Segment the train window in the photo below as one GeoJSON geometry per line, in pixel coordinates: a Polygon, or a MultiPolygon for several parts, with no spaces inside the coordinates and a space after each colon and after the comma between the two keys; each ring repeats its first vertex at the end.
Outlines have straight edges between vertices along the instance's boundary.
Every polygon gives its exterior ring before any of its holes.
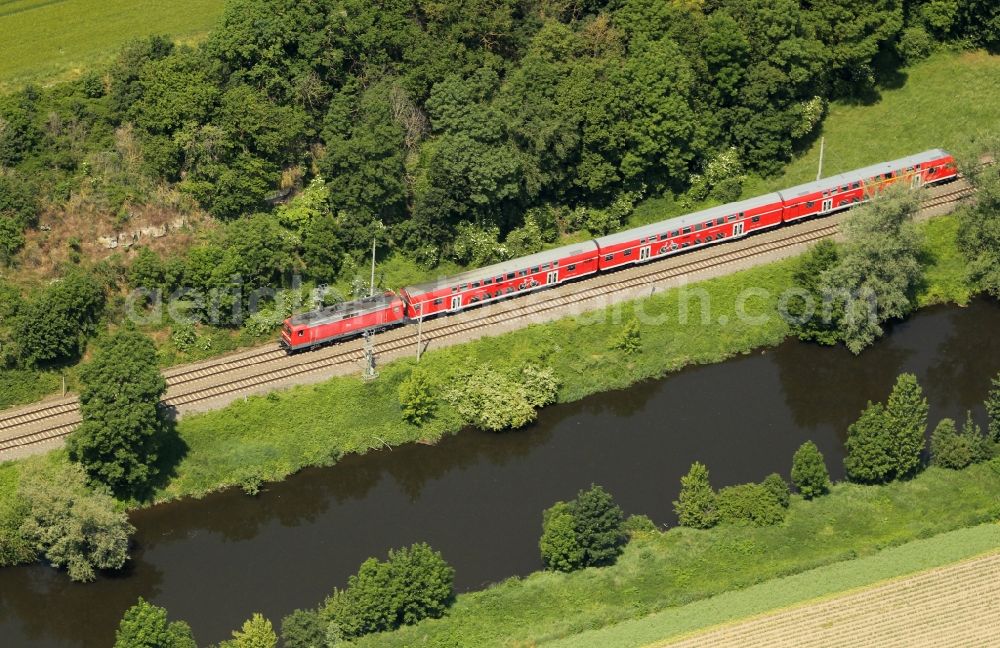
{"type": "Polygon", "coordinates": [[[536,266],[536,267],[531,268],[531,273],[538,273],[540,270],[540,268],[536,266]]]}
{"type": "Polygon", "coordinates": [[[604,256],[605,260],[606,261],[612,261],[614,256],[613,254],[609,254],[604,256]]]}
{"type": "Polygon", "coordinates": [[[298,332],[298,336],[301,337],[305,336],[304,335],[304,330],[299,330],[298,332]]]}
{"type": "Polygon", "coordinates": [[[719,232],[716,237],[717,240],[722,240],[725,236],[724,232],[719,232]]]}
{"type": "Polygon", "coordinates": [[[512,280],[515,278],[515,274],[512,272],[507,274],[507,280],[512,280]]]}
{"type": "Polygon", "coordinates": [[[690,227],[687,227],[682,229],[682,233],[685,234],[690,234],[692,230],[691,229],[690,227]]]}
{"type": "Polygon", "coordinates": [[[461,291],[465,290],[468,288],[468,284],[464,283],[462,284],[460,284],[459,289],[461,291]]]}
{"type": "Polygon", "coordinates": [[[575,264],[571,264],[567,266],[567,270],[570,271],[571,271],[575,270],[576,266],[575,264]]]}
{"type": "Polygon", "coordinates": [[[806,203],[806,207],[809,208],[811,208],[815,206],[815,201],[807,201],[806,203]]]}
{"type": "Polygon", "coordinates": [[[756,223],[760,221],[760,216],[755,216],[750,220],[754,223],[756,223]]]}
{"type": "Polygon", "coordinates": [[[694,242],[695,245],[700,245],[702,242],[700,238],[696,238],[694,242]]]}
{"type": "Polygon", "coordinates": [[[627,249],[623,252],[623,256],[631,256],[632,252],[632,250],[631,249],[627,249]]]}
{"type": "Polygon", "coordinates": [[[493,283],[493,279],[491,278],[487,278],[483,280],[483,286],[490,285],[493,283]]]}
{"type": "Polygon", "coordinates": [[[680,234],[679,230],[675,230],[671,232],[671,237],[676,237],[680,234]]]}
{"type": "Polygon", "coordinates": [[[860,182],[854,182],[852,185],[853,190],[854,189],[856,189],[860,188],[860,182]]]}
{"type": "Polygon", "coordinates": [[[845,192],[849,190],[849,186],[847,185],[843,185],[840,190],[841,192],[845,192]]]}
{"type": "Polygon", "coordinates": [[[477,282],[472,282],[471,285],[472,288],[477,288],[480,286],[480,282],[476,281],[477,282]]]}
{"type": "Polygon", "coordinates": [[[713,227],[714,223],[714,221],[708,221],[704,226],[706,229],[709,228],[713,227]]]}
{"type": "Polygon", "coordinates": [[[641,238],[640,241],[640,245],[643,245],[647,243],[647,238],[641,238]]]}
{"type": "Polygon", "coordinates": [[[443,299],[442,298],[438,298],[433,301],[434,305],[440,305],[443,303],[443,299]]]}
{"type": "Polygon", "coordinates": [[[688,247],[690,243],[684,242],[681,247],[684,248],[688,247]]]}
{"type": "Polygon", "coordinates": [[[520,277],[526,276],[527,272],[527,270],[521,270],[517,272],[517,276],[522,276],[520,277]]]}
{"type": "Polygon", "coordinates": [[[734,214],[727,216],[727,220],[731,222],[736,220],[737,218],[738,217],[734,214]]]}
{"type": "Polygon", "coordinates": [[[927,170],[928,175],[933,175],[936,171],[937,169],[933,167],[932,167],[927,170]]]}
{"type": "Polygon", "coordinates": [[[694,229],[695,231],[699,231],[702,229],[702,225],[701,223],[697,223],[696,225],[695,223],[694,229]]]}
{"type": "Polygon", "coordinates": [[[452,287],[451,290],[453,293],[458,291],[458,287],[452,287]]]}
{"type": "Polygon", "coordinates": [[[725,222],[725,218],[723,217],[719,217],[716,222],[718,226],[719,225],[723,225],[725,222]]]}
{"type": "Polygon", "coordinates": [[[669,238],[668,233],[664,233],[660,235],[659,239],[660,241],[664,241],[668,239],[669,238]]]}

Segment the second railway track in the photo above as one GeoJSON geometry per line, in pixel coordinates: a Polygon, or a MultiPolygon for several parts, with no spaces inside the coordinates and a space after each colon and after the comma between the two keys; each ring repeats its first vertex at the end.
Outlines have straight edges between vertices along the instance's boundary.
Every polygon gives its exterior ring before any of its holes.
{"type": "MultiPolygon", "coordinates": [[[[461,313],[455,316],[424,321],[422,336],[436,345],[463,337],[474,337],[502,323],[523,325],[526,320],[553,319],[563,311],[570,315],[611,303],[602,299],[614,294],[633,294],[637,290],[800,247],[838,233],[844,213],[771,230],[741,240],[573,282],[461,313]]],[[[274,344],[164,371],[168,387],[163,403],[179,412],[202,409],[211,401],[228,402],[243,395],[258,392],[270,386],[287,386],[324,371],[324,375],[351,372],[364,357],[361,343],[355,340],[290,357],[274,344]]],[[[0,460],[31,452],[33,448],[48,447],[71,432],[81,420],[77,398],[68,396],[0,413],[0,460]]],[[[921,205],[921,214],[932,213],[955,204],[974,191],[963,179],[931,190],[921,205]]],[[[382,356],[394,356],[416,348],[417,334],[414,326],[405,326],[376,335],[377,352],[382,356]]]]}

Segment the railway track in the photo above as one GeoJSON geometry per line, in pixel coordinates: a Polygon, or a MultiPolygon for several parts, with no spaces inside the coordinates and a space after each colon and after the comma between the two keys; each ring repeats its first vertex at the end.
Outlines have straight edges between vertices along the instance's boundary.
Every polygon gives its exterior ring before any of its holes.
{"type": "MultiPolygon", "coordinates": [[[[553,319],[567,309],[577,313],[606,305],[610,294],[627,294],[658,285],[797,248],[837,234],[846,212],[771,230],[721,246],[713,246],[689,253],[590,277],[517,298],[494,303],[451,316],[424,321],[421,335],[437,345],[483,333],[503,323],[507,330],[534,321],[553,319]]],[[[207,408],[210,401],[229,401],[247,394],[354,370],[364,358],[361,342],[356,340],[289,357],[276,343],[164,371],[167,387],[164,404],[179,413],[207,408]]],[[[0,460],[54,446],[81,421],[77,398],[68,396],[0,413],[0,460]]],[[[962,180],[932,188],[921,206],[921,214],[934,214],[970,195],[975,190],[962,180]]],[[[404,326],[376,336],[378,355],[390,358],[416,349],[416,326],[404,326]]]]}

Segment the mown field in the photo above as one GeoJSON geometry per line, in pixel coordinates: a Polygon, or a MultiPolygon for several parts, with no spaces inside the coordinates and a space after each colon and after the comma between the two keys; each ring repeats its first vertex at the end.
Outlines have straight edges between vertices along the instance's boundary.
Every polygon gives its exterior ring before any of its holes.
{"type": "Polygon", "coordinates": [[[839,562],[790,576],[786,576],[635,619],[546,644],[555,648],[623,648],[658,643],[707,628],[806,602],[810,605],[850,591],[967,559],[1000,548],[1000,525],[991,522],[976,526],[960,529],[886,549],[870,556],[839,562]]]}
{"type": "Polygon", "coordinates": [[[224,0],[174,0],[168,3],[150,0],[0,0],[0,32],[5,35],[0,59],[0,92],[9,92],[28,82],[51,82],[79,76],[83,72],[110,61],[122,44],[131,38],[155,34],[165,34],[181,40],[198,38],[208,32],[222,12],[224,0]]]}

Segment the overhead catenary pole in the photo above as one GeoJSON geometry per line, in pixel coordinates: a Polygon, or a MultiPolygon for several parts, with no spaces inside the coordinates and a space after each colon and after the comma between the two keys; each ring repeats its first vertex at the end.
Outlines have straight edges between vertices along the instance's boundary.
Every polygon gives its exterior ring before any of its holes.
{"type": "Polygon", "coordinates": [[[822,172],[824,152],[825,142],[825,137],[821,137],[821,143],[820,148],[818,170],[816,180],[820,180],[822,176],[822,172]]]}
{"type": "Polygon", "coordinates": [[[376,242],[377,236],[373,235],[371,266],[370,291],[370,297],[374,296],[375,263],[376,242]]]}

